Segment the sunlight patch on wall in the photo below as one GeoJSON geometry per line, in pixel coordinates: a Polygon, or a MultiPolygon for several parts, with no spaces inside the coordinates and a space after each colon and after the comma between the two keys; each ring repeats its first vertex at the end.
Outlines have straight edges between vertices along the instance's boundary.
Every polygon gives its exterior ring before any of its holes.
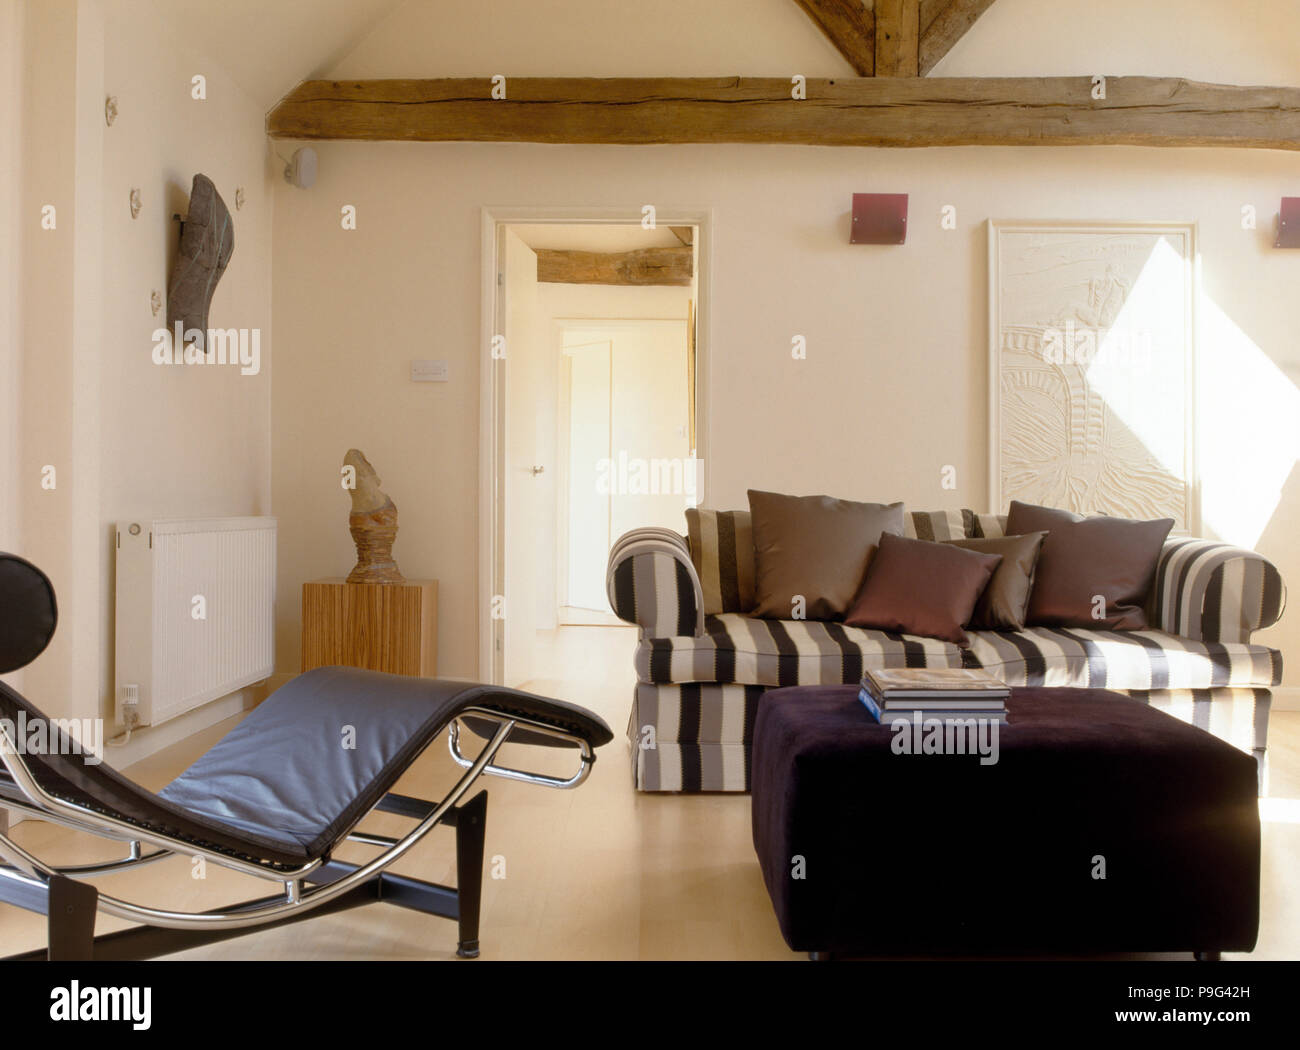
{"type": "Polygon", "coordinates": [[[1189,262],[1162,237],[1152,250],[1110,328],[1104,333],[1087,373],[1088,382],[1166,471],[1181,481],[1187,481],[1186,428],[1186,367],[1187,345],[1185,296],[1189,283],[1189,262]]]}
{"type": "Polygon", "coordinates": [[[1290,378],[1206,295],[1199,301],[1200,349],[1198,360],[1198,451],[1203,520],[1207,531],[1217,538],[1252,549],[1257,544],[1280,501],[1284,485],[1300,455],[1300,392],[1290,378]]]}
{"type": "MultiPolygon", "coordinates": [[[[1282,489],[1300,455],[1300,389],[1209,296],[1201,295],[1197,301],[1198,347],[1195,368],[1196,469],[1200,492],[1201,533],[1251,549],[1257,544],[1281,499],[1282,489]]],[[[1111,328],[1106,332],[1088,372],[1088,383],[1167,471],[1183,479],[1187,473],[1182,433],[1184,329],[1170,322],[1170,307],[1184,292],[1188,262],[1163,239],[1153,250],[1111,328]]]]}

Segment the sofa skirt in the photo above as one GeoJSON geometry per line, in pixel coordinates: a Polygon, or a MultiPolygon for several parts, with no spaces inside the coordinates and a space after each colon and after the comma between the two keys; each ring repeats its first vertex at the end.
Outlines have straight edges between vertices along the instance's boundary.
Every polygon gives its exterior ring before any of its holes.
{"type": "MultiPolygon", "coordinates": [[[[636,687],[628,730],[635,788],[649,792],[749,792],[750,788],[750,750],[758,702],[768,687],[710,683],[659,685],[641,682],[636,687]]],[[[1272,690],[1258,686],[1222,689],[1116,691],[1198,727],[1255,756],[1258,763],[1261,795],[1266,789],[1266,741],[1272,690]]]]}

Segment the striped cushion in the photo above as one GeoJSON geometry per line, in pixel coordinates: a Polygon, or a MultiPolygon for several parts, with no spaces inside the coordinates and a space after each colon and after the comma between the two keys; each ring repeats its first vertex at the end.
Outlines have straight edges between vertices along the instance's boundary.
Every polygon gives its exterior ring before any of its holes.
{"type": "Polygon", "coordinates": [[[756,685],[839,684],[859,681],[864,667],[963,666],[960,647],[940,640],[848,627],[839,622],[770,620],[723,613],[706,619],[706,633],[700,637],[643,638],[634,657],[638,680],[645,683],[735,682],[756,685]]]}
{"type": "Polygon", "coordinates": [[[968,509],[964,509],[960,512],[963,520],[965,538],[993,538],[1005,536],[1006,532],[1007,515],[981,514],[968,509]]]}
{"type": "Polygon", "coordinates": [[[1264,646],[1239,643],[1204,643],[1158,631],[1124,632],[1031,628],[1018,632],[970,631],[972,643],[967,657],[959,647],[937,639],[850,627],[834,622],[759,620],[734,613],[708,617],[702,637],[643,637],[634,659],[639,682],[653,684],[720,682],[770,686],[858,683],[864,667],[984,667],[1013,685],[1087,686],[1120,689],[1185,689],[1276,685],[1281,679],[1281,654],[1264,646]]]}
{"type": "MultiPolygon", "coordinates": [[[[691,558],[700,582],[706,615],[751,611],[755,605],[755,558],[751,514],[748,510],[718,511],[691,507],[686,513],[691,558]]],[[[904,536],[939,541],[967,538],[962,511],[919,511],[905,513],[904,536]]]]}
{"type": "Polygon", "coordinates": [[[1277,651],[1260,645],[1199,642],[1157,630],[1111,631],[1030,627],[1018,632],[971,631],[973,659],[1011,685],[1096,687],[1129,690],[1198,689],[1220,687],[1267,687],[1281,682],[1281,657],[1277,651]]]}
{"type": "Polygon", "coordinates": [[[942,542],[967,538],[962,511],[918,511],[905,513],[904,536],[910,538],[942,542]]]}
{"type": "Polygon", "coordinates": [[[749,612],[755,606],[755,558],[750,511],[717,511],[690,507],[686,512],[691,557],[701,584],[705,614],[710,615],[726,612],[749,612]]]}

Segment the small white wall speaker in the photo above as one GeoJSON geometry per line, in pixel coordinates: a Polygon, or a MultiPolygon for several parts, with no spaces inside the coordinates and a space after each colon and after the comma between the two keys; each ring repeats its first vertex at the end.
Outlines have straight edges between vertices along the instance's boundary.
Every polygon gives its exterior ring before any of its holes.
{"type": "Polygon", "coordinates": [[[296,187],[305,189],[311,187],[316,180],[318,167],[318,156],[315,150],[309,147],[304,147],[295,151],[285,170],[285,180],[296,187]]]}

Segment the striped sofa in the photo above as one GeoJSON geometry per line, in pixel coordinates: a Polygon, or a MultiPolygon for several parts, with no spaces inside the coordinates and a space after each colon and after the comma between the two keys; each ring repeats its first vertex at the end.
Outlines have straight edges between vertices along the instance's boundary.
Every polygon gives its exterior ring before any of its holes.
{"type": "MultiPolygon", "coordinates": [[[[1251,633],[1279,620],[1286,594],[1277,568],[1256,553],[1213,541],[1171,538],[1163,548],[1147,610],[1150,629],[1130,632],[1033,627],[1017,632],[972,631],[969,650],[937,639],[846,626],[837,622],[767,620],[745,615],[754,603],[754,554],[749,511],[691,513],[687,536],[659,528],[636,529],[620,538],[611,550],[607,576],[608,597],[618,617],[641,628],[635,659],[637,680],[629,728],[636,787],[646,791],[748,791],[751,735],[758,699],[768,687],[858,682],[865,667],[983,667],[1013,686],[1084,686],[1122,691],[1199,726],[1256,755],[1263,769],[1271,688],[1281,681],[1281,653],[1250,641],[1251,633]]],[[[934,540],[1003,535],[1005,516],[950,511],[907,513],[906,535],[934,540]]]]}

